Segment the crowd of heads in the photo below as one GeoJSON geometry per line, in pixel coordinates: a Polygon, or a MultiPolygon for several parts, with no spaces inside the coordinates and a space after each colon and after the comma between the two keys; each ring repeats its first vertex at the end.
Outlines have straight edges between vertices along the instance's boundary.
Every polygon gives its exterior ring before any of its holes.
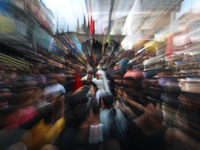
{"type": "Polygon", "coordinates": [[[185,80],[173,77],[171,69],[162,69],[152,72],[148,72],[150,77],[147,78],[147,72],[143,71],[141,66],[134,68],[134,64],[129,64],[127,59],[130,59],[129,55],[125,55],[116,61],[111,58],[107,57],[94,68],[88,66],[80,72],[76,69],[69,71],[70,70],[55,68],[32,68],[31,73],[26,73],[18,72],[15,68],[7,67],[1,67],[0,72],[0,119],[2,120],[0,124],[1,136],[8,134],[5,139],[13,139],[7,143],[2,143],[0,147],[12,149],[20,146],[19,141],[28,149],[95,149],[124,149],[149,150],[153,149],[164,150],[177,148],[182,149],[183,145],[187,148],[194,149],[199,146],[199,131],[198,133],[200,119],[198,98],[200,95],[198,92],[190,92],[188,89],[184,90],[185,80]],[[20,137],[14,137],[15,132],[19,132],[20,137]],[[186,138],[183,141],[182,137],[186,138]]]}

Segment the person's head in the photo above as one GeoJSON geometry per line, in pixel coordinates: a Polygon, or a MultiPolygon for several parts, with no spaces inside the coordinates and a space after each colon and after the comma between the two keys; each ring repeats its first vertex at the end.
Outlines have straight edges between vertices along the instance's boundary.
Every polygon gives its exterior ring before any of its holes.
{"type": "Polygon", "coordinates": [[[58,73],[51,72],[49,75],[49,79],[48,84],[52,85],[50,84],[56,84],[60,82],[60,74],[62,78],[66,75],[58,73]]]}
{"type": "Polygon", "coordinates": [[[100,77],[100,76],[97,72],[96,74],[96,79],[99,79],[100,77]]]}
{"type": "Polygon", "coordinates": [[[92,80],[93,73],[92,72],[88,72],[87,77],[87,81],[89,82],[93,81],[92,80]]]}
{"type": "Polygon", "coordinates": [[[164,87],[165,87],[165,84],[169,82],[176,82],[176,80],[177,79],[173,78],[173,74],[171,70],[172,69],[162,69],[164,70],[160,70],[162,71],[160,72],[154,77],[158,78],[158,82],[159,86],[164,87]]]}
{"type": "Polygon", "coordinates": [[[94,72],[94,71],[90,66],[87,70],[87,74],[92,74],[93,76],[94,72]]]}
{"type": "Polygon", "coordinates": [[[141,89],[142,87],[142,79],[135,79],[131,77],[127,77],[123,79],[125,80],[123,81],[126,87],[130,89],[141,89]]]}
{"type": "Polygon", "coordinates": [[[75,128],[79,128],[83,125],[88,126],[93,122],[93,112],[91,108],[91,106],[86,103],[80,103],[82,104],[78,104],[74,110],[73,113],[74,126],[75,128]]]}
{"type": "Polygon", "coordinates": [[[44,75],[48,74],[50,72],[50,68],[48,66],[44,66],[40,69],[40,73],[44,75]]]}
{"type": "Polygon", "coordinates": [[[132,71],[133,67],[131,64],[127,64],[126,70],[128,71],[132,71]]]}
{"type": "Polygon", "coordinates": [[[10,150],[27,150],[27,148],[25,144],[21,142],[16,142],[18,143],[15,143],[11,145],[6,149],[10,150]]]}
{"type": "Polygon", "coordinates": [[[127,78],[124,78],[123,82],[127,87],[128,88],[133,88],[134,86],[134,80],[135,82],[134,78],[130,77],[125,77],[127,78]]]}
{"type": "Polygon", "coordinates": [[[106,75],[108,75],[108,68],[104,67],[103,68],[104,72],[105,70],[106,75]]]}
{"type": "Polygon", "coordinates": [[[93,82],[91,82],[90,88],[94,88],[90,90],[94,90],[95,94],[98,90],[98,89],[97,85],[93,82]]]}
{"type": "Polygon", "coordinates": [[[10,83],[14,84],[15,83],[17,82],[18,77],[17,73],[13,72],[12,71],[9,75],[10,83]]]}
{"type": "Polygon", "coordinates": [[[117,79],[123,79],[124,74],[122,72],[118,71],[117,70],[114,74],[114,78],[117,79]]]}
{"type": "Polygon", "coordinates": [[[199,104],[200,104],[199,101],[200,94],[196,93],[194,93],[182,91],[179,97],[178,98],[181,102],[182,104],[189,107],[193,109],[200,109],[199,104]]]}
{"type": "Polygon", "coordinates": [[[100,112],[100,109],[99,105],[98,105],[96,100],[92,100],[94,101],[91,101],[91,104],[94,116],[99,116],[100,112]]]}
{"type": "Polygon", "coordinates": [[[65,85],[66,81],[66,75],[62,73],[61,72],[58,76],[59,83],[62,85],[65,85]]]}
{"type": "Polygon", "coordinates": [[[99,64],[99,68],[102,69],[103,67],[103,61],[100,61],[99,64]]]}
{"type": "Polygon", "coordinates": [[[151,80],[145,79],[142,81],[142,87],[145,89],[150,89],[148,88],[152,87],[152,85],[150,81],[151,80]]]}
{"type": "Polygon", "coordinates": [[[27,106],[35,104],[34,103],[35,91],[37,88],[36,83],[34,81],[30,82],[32,81],[28,82],[26,81],[22,81],[18,83],[13,86],[12,92],[14,92],[16,94],[15,97],[16,100],[19,105],[27,106]]]}
{"type": "Polygon", "coordinates": [[[38,64],[33,64],[35,65],[30,66],[31,72],[33,75],[39,75],[40,73],[40,69],[38,68],[40,68],[38,64]]]}
{"type": "Polygon", "coordinates": [[[50,73],[48,77],[49,77],[48,80],[48,84],[50,85],[58,83],[57,75],[54,73],[50,73]]]}
{"type": "Polygon", "coordinates": [[[113,96],[109,95],[104,95],[103,97],[102,95],[101,102],[101,107],[104,109],[108,109],[112,108],[113,100],[113,96]]]}
{"type": "Polygon", "coordinates": [[[87,95],[88,97],[88,92],[90,88],[89,86],[84,86],[82,90],[77,93],[73,94],[69,96],[67,101],[70,106],[70,107],[75,108],[78,104],[83,103],[87,103],[88,102],[88,98],[87,95]]]}

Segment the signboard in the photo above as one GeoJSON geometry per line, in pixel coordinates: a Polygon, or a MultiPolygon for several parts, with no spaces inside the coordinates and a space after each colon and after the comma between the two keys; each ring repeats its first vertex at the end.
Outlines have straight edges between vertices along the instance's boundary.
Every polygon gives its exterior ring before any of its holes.
{"type": "Polygon", "coordinates": [[[13,17],[14,12],[13,7],[13,1],[11,0],[5,0],[7,1],[3,0],[0,0],[0,14],[7,17],[13,17]]]}
{"type": "Polygon", "coordinates": [[[18,20],[15,20],[15,25],[17,33],[18,34],[22,36],[27,37],[27,29],[28,27],[26,26],[28,25],[18,20]]]}
{"type": "Polygon", "coordinates": [[[42,29],[43,28],[38,27],[36,30],[36,36],[37,46],[42,49],[50,52],[50,50],[51,46],[50,46],[52,42],[52,38],[54,38],[47,33],[47,32],[42,29]]]}
{"type": "Polygon", "coordinates": [[[7,17],[4,16],[0,14],[0,32],[3,33],[1,32],[6,33],[15,33],[16,29],[15,31],[15,23],[14,19],[7,17]]]}

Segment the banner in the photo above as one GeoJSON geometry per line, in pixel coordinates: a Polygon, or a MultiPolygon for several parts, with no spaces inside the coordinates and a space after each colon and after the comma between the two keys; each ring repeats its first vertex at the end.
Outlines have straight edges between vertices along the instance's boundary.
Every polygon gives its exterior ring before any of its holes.
{"type": "Polygon", "coordinates": [[[0,0],[0,14],[7,17],[13,17],[14,13],[13,5],[13,1],[11,0],[0,0]]]}
{"type": "Polygon", "coordinates": [[[36,31],[36,35],[37,41],[36,39],[38,47],[42,49],[50,52],[50,50],[51,46],[50,46],[52,42],[52,38],[54,38],[47,33],[47,32],[42,29],[43,28],[38,27],[36,31]]]}
{"type": "Polygon", "coordinates": [[[0,34],[1,32],[6,33],[15,33],[16,31],[15,27],[15,23],[14,19],[7,17],[4,16],[0,14],[0,34]]]}

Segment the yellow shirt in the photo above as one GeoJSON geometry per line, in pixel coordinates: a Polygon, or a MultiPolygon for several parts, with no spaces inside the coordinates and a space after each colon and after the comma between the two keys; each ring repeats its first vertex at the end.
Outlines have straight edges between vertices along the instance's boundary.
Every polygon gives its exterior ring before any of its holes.
{"type": "Polygon", "coordinates": [[[31,136],[32,142],[31,147],[33,147],[33,149],[38,149],[45,144],[49,144],[54,142],[54,141],[60,133],[64,127],[65,123],[65,119],[64,118],[60,118],[60,119],[55,122],[55,123],[51,125],[47,124],[45,124],[44,119],[43,119],[37,123],[34,127],[33,126],[31,130],[32,138],[31,136]]]}

